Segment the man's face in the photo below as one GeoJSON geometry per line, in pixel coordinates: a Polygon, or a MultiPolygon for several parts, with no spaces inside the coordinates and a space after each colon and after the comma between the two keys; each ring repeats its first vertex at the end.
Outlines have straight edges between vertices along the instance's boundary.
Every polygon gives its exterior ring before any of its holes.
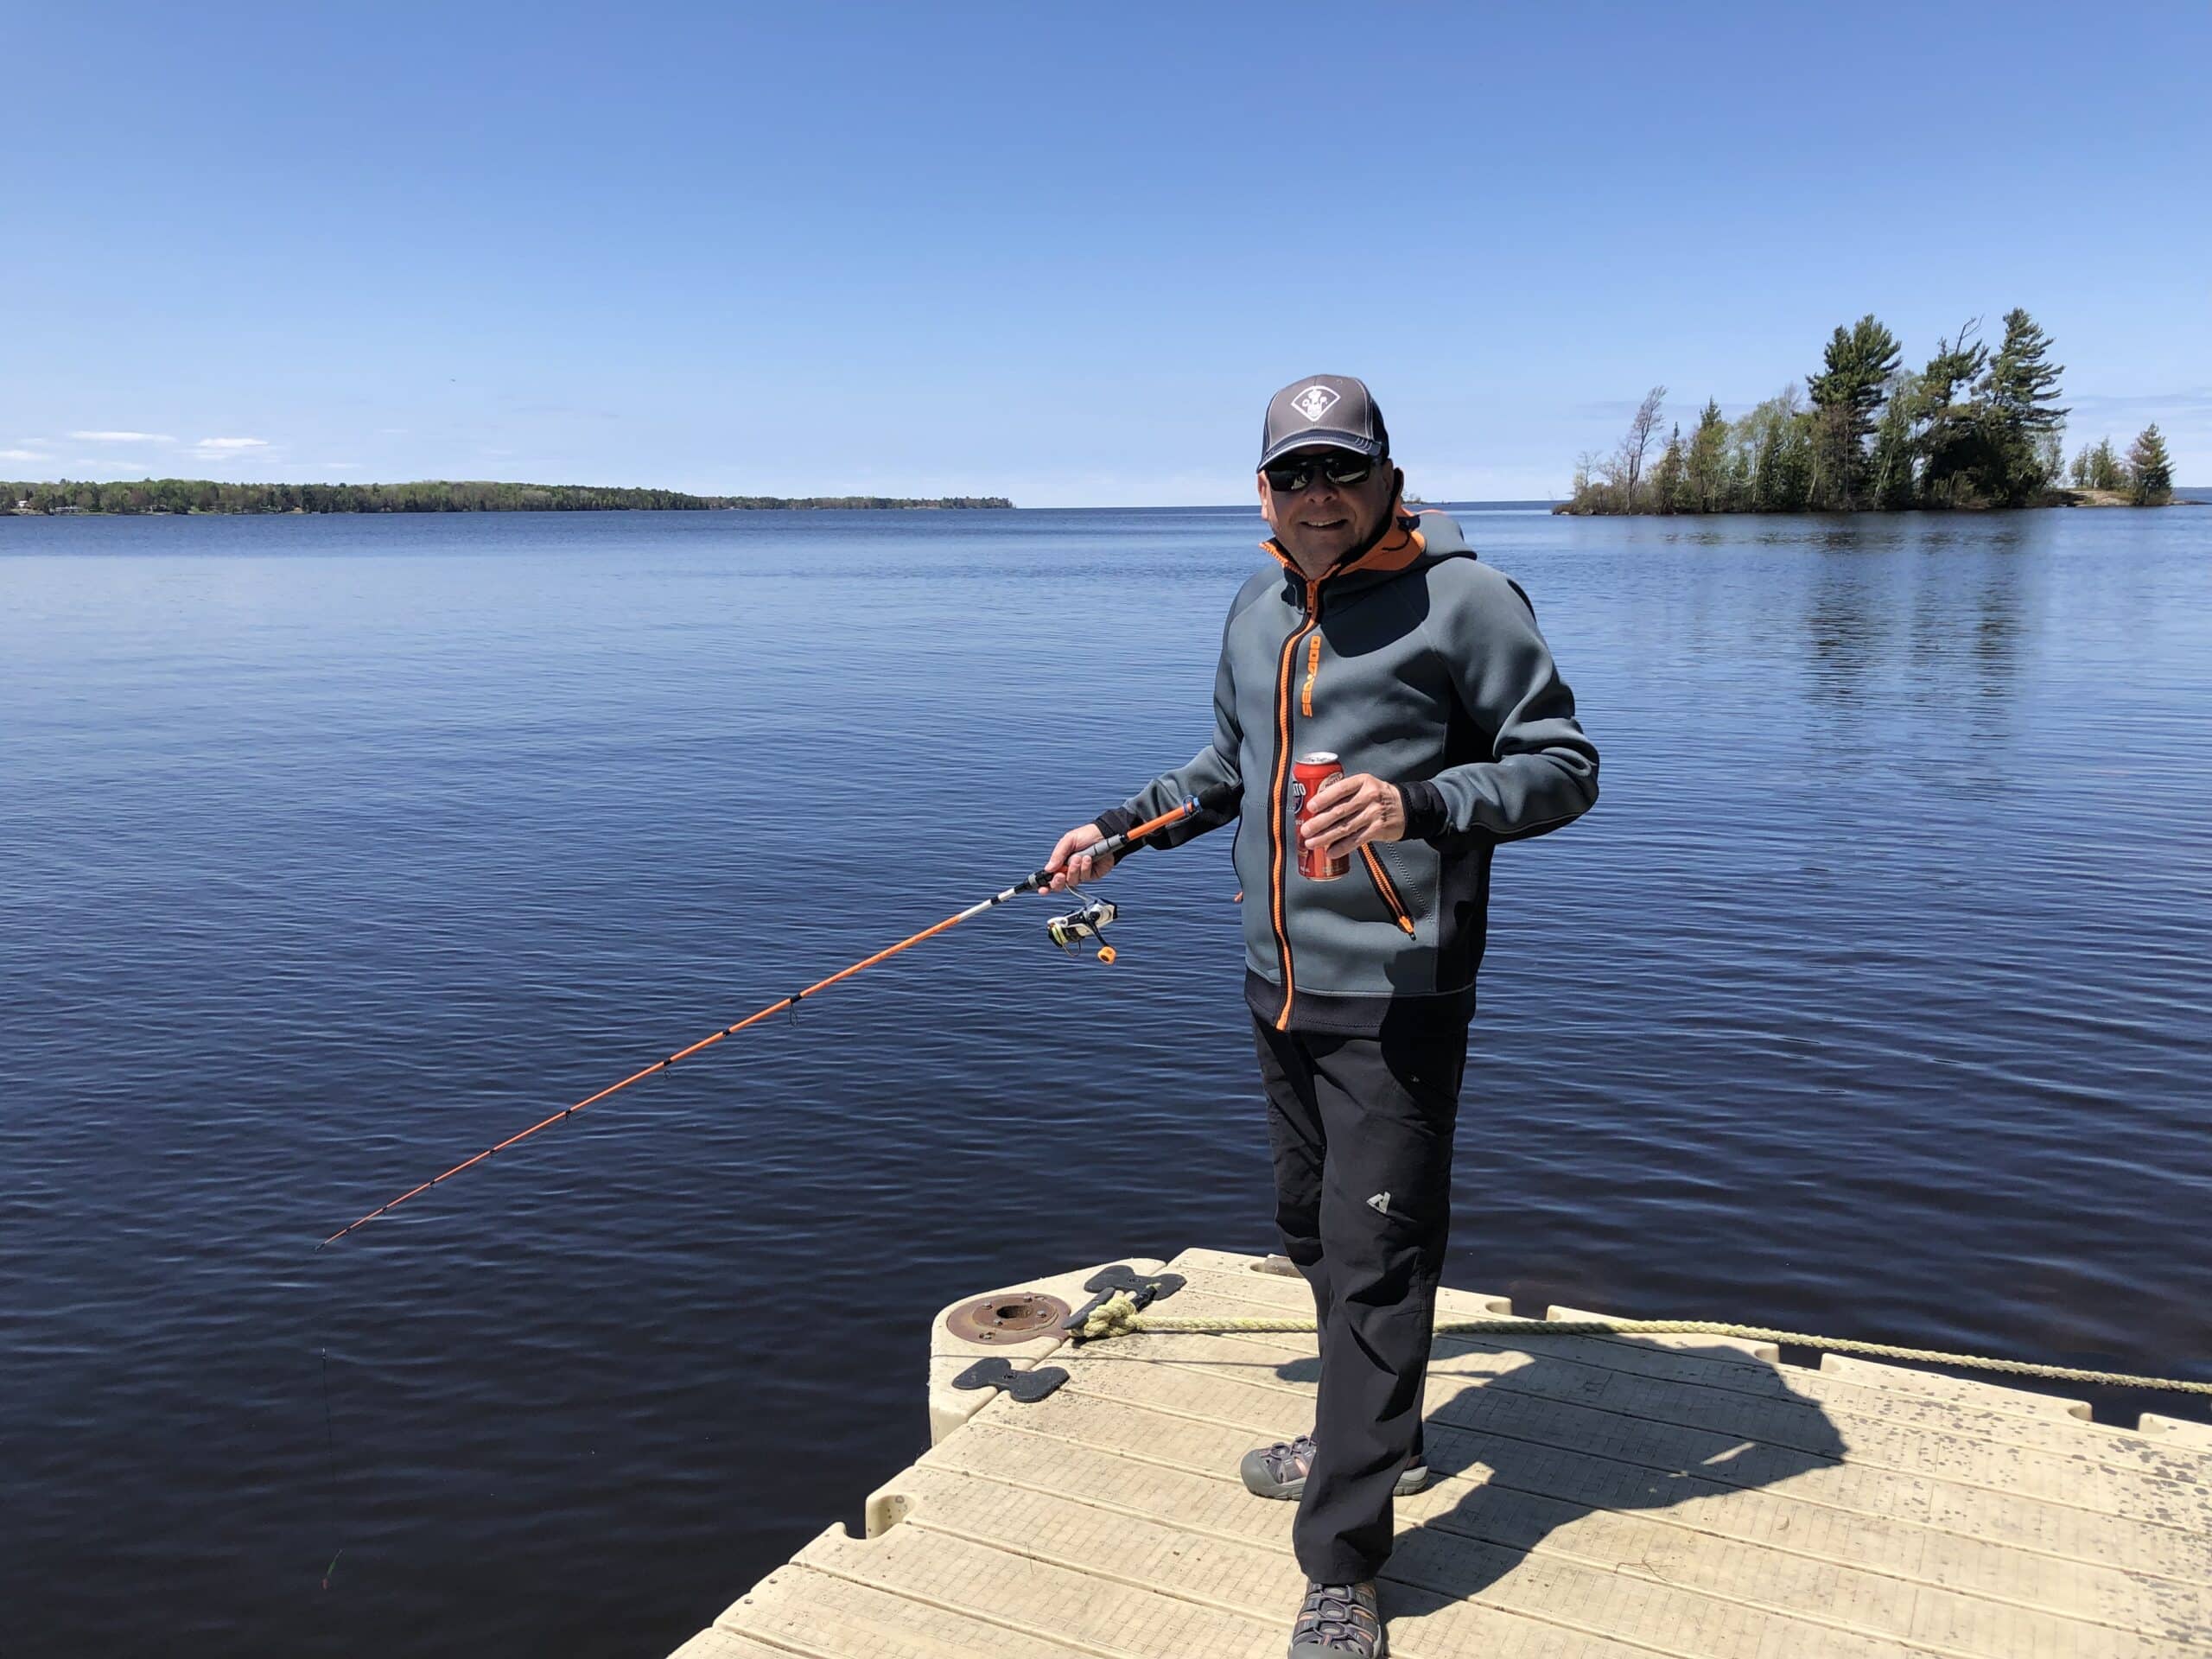
{"type": "MultiPolygon", "coordinates": [[[[1310,574],[1318,574],[1377,533],[1395,496],[1395,473],[1387,458],[1374,463],[1363,480],[1345,486],[1332,481],[1324,466],[1314,466],[1306,487],[1294,492],[1275,491],[1263,470],[1257,476],[1262,512],[1287,552],[1310,574]]],[[[1326,446],[1308,446],[1280,457],[1269,465],[1279,467],[1299,461],[1357,459],[1347,451],[1326,446]]]]}

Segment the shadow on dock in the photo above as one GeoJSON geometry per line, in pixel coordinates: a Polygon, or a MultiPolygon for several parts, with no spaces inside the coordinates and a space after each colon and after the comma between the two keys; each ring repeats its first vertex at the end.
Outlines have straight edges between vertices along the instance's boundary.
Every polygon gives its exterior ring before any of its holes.
{"type": "MultiPolygon", "coordinates": [[[[1474,1599],[1530,1562],[1530,1554],[1551,1535],[1598,1513],[1658,1510],[1773,1488],[1809,1471],[1833,1469],[1843,1461],[1847,1444],[1821,1404],[1789,1388],[1786,1371],[1739,1347],[1646,1344],[1625,1338],[1618,1345],[1651,1353],[1661,1374],[1643,1376],[1562,1357],[1501,1354],[1448,1338],[1440,1338],[1427,1386],[1424,1456],[1438,1483],[1413,1503],[1426,1507],[1448,1497],[1458,1478],[1473,1483],[1457,1501],[1399,1532],[1386,1577],[1442,1600],[1474,1599]],[[1681,1363],[1703,1361],[1727,1367],[1693,1380],[1681,1363]]],[[[1281,1381],[1313,1384],[1319,1362],[1307,1356],[1272,1368],[1281,1381]]],[[[1664,1562],[1642,1561],[1653,1580],[1667,1581],[1664,1562]]]]}

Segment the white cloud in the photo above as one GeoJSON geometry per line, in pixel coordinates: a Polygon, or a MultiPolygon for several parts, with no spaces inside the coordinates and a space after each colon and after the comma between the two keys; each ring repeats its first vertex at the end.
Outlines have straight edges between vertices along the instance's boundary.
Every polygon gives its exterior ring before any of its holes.
{"type": "Polygon", "coordinates": [[[140,442],[170,443],[176,440],[168,435],[124,430],[84,430],[69,432],[67,436],[79,441],[102,442],[140,442]]]}
{"type": "Polygon", "coordinates": [[[252,437],[210,437],[198,440],[193,448],[200,452],[216,454],[234,453],[268,447],[268,441],[252,437]]]}
{"type": "Polygon", "coordinates": [[[44,454],[39,451],[23,448],[0,449],[0,460],[35,461],[46,459],[44,454]]]}

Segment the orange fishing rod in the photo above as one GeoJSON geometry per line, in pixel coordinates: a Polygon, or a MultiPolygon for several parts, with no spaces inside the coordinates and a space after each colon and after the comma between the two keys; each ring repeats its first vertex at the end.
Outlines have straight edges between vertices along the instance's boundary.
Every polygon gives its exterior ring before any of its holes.
{"type": "MultiPolygon", "coordinates": [[[[395,1198],[323,1240],[318,1249],[335,1242],[440,1184],[632,1085],[660,1072],[742,1030],[781,1012],[794,1008],[801,1001],[1014,899],[1049,887],[1055,871],[1040,868],[1017,883],[911,936],[700,1039],[557,1111],[395,1198]]],[[[1087,857],[1117,856],[1138,842],[1199,811],[1200,801],[1194,796],[1170,811],[1092,845],[1087,857]]]]}

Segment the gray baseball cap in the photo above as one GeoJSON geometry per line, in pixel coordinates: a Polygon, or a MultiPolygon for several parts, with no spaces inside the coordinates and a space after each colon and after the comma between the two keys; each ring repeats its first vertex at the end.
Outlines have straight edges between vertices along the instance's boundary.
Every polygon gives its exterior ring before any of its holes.
{"type": "Polygon", "coordinates": [[[1263,429],[1262,449],[1258,466],[1263,468],[1285,452],[1312,445],[1329,445],[1377,460],[1389,454],[1389,436],[1382,416],[1364,383],[1353,377],[1325,374],[1306,377],[1279,391],[1268,402],[1263,429]]]}

